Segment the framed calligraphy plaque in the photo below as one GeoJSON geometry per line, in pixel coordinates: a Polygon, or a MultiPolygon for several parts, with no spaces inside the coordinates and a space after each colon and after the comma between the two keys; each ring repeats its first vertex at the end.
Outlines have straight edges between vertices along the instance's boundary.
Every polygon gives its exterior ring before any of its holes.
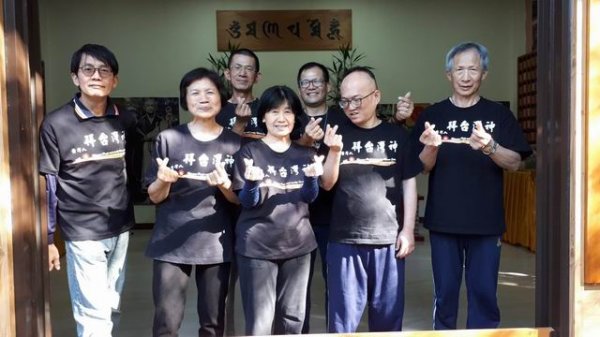
{"type": "Polygon", "coordinates": [[[351,10],[276,10],[254,11],[228,11],[217,11],[217,50],[222,51],[227,51],[230,44],[257,51],[322,50],[337,50],[342,45],[349,44],[350,48],[352,43],[351,10]]]}

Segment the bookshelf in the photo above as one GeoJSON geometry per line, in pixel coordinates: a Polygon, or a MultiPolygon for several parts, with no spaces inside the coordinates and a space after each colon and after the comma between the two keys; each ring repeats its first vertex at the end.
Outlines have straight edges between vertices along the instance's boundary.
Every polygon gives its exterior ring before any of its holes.
{"type": "Polygon", "coordinates": [[[517,115],[519,123],[529,143],[534,145],[536,142],[536,115],[537,75],[537,52],[533,51],[518,57],[518,94],[517,115]]]}

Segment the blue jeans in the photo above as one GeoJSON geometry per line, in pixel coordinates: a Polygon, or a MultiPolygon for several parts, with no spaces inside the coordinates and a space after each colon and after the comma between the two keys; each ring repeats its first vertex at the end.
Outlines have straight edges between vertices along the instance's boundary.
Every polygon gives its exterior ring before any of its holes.
{"type": "Polygon", "coordinates": [[[77,327],[77,336],[82,337],[111,337],[113,328],[117,326],[120,316],[120,307],[121,295],[125,278],[125,263],[130,233],[128,231],[116,236],[101,240],[73,241],[66,241],[67,274],[73,314],[77,327]]]}
{"type": "Polygon", "coordinates": [[[245,335],[297,334],[301,333],[305,314],[306,297],[310,264],[310,253],[289,259],[272,260],[258,259],[237,255],[238,268],[241,293],[246,325],[245,330],[245,335]]]}

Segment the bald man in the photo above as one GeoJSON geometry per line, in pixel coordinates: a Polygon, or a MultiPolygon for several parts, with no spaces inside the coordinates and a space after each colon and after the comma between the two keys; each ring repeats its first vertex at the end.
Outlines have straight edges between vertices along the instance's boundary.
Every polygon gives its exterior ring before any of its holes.
{"type": "Polygon", "coordinates": [[[404,303],[404,279],[405,259],[414,249],[414,228],[417,199],[415,176],[423,169],[416,156],[408,155],[408,132],[398,125],[383,122],[377,117],[376,109],[381,97],[374,74],[366,67],[355,67],[346,72],[340,87],[341,98],[339,104],[348,118],[346,122],[340,123],[338,133],[342,136],[343,146],[336,169],[325,172],[322,178],[323,187],[334,191],[330,232],[327,256],[328,280],[327,285],[329,298],[328,309],[329,317],[328,332],[343,333],[355,332],[366,305],[369,309],[369,331],[401,331],[404,303]]]}

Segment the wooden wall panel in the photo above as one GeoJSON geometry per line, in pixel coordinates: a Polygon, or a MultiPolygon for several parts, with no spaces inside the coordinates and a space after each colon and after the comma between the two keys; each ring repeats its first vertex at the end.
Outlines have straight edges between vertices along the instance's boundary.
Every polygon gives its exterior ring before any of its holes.
{"type": "Polygon", "coordinates": [[[600,86],[600,0],[591,0],[589,14],[588,55],[588,82],[586,126],[587,143],[586,176],[587,180],[586,193],[586,213],[584,265],[584,283],[589,284],[600,284],[600,131],[600,86]]]}
{"type": "Polygon", "coordinates": [[[12,246],[6,258],[2,258],[12,270],[12,274],[1,274],[2,280],[1,288],[9,288],[8,300],[12,302],[13,310],[2,318],[10,321],[12,331],[2,332],[1,337],[32,337],[49,335],[50,331],[46,325],[48,315],[47,300],[47,248],[39,213],[39,180],[37,170],[37,132],[39,120],[42,113],[41,68],[37,0],[0,0],[3,8],[2,34],[3,38],[2,48],[4,77],[0,83],[5,100],[2,104],[2,113],[0,120],[2,161],[0,165],[0,183],[6,183],[1,187],[7,201],[1,203],[9,208],[8,215],[2,217],[2,228],[10,229],[10,235],[3,235],[1,246],[12,246]]]}
{"type": "MultiPolygon", "coordinates": [[[[0,201],[0,336],[15,336],[15,323],[14,316],[15,312],[14,301],[13,270],[12,265],[13,258],[12,249],[12,235],[11,206],[10,195],[5,194],[0,201]]],[[[8,106],[7,102],[6,87],[6,71],[5,67],[6,61],[4,34],[0,34],[0,190],[6,191],[10,184],[8,157],[8,134],[6,120],[8,106]]],[[[4,1],[0,0],[0,27],[4,27],[4,1]]]]}
{"type": "Polygon", "coordinates": [[[552,326],[559,336],[569,336],[571,307],[570,302],[570,260],[571,252],[570,201],[571,131],[570,118],[571,100],[570,95],[572,82],[571,75],[571,25],[572,1],[563,0],[538,1],[538,44],[537,105],[536,209],[537,225],[536,276],[536,326],[552,326]]]}

